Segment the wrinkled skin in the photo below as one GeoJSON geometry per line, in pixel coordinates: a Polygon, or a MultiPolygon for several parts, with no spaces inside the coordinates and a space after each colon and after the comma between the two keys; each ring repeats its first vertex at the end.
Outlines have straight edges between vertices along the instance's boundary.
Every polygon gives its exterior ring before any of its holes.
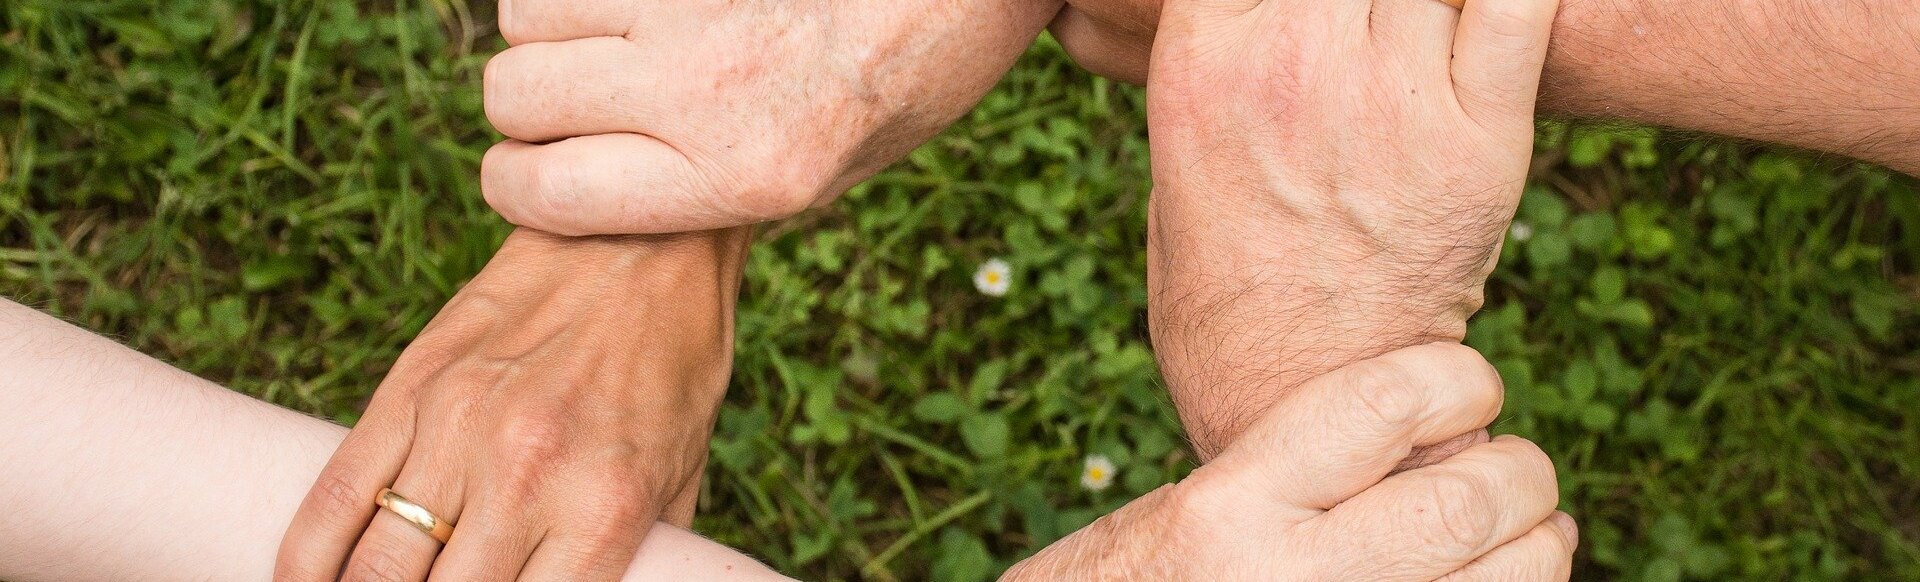
{"type": "Polygon", "coordinates": [[[460,291],[411,344],[381,384],[364,415],[318,477],[283,541],[275,572],[277,580],[426,580],[614,580],[625,572],[644,536],[657,519],[685,527],[690,522],[710,433],[731,370],[733,309],[748,233],[743,230],[656,236],[566,238],[523,229],[513,234],[483,272],[460,291]],[[388,486],[456,526],[445,547],[390,511],[377,511],[372,499],[388,486]]]}
{"type": "Polygon", "coordinates": [[[1389,476],[1389,471],[1414,448],[1486,426],[1500,411],[1500,379],[1478,354],[1458,344],[1433,344],[1404,349],[1331,372],[1305,384],[1217,459],[1182,481],[1147,494],[1015,566],[1002,580],[1384,580],[1567,580],[1578,535],[1571,517],[1553,510],[1559,494],[1551,461],[1531,442],[1508,436],[1482,441],[1438,463],[1389,476]]]}
{"type": "Polygon", "coordinates": [[[1006,71],[1058,10],[1058,0],[913,0],[879,3],[838,0],[767,0],[643,3],[626,0],[506,0],[501,4],[501,29],[512,47],[494,57],[485,73],[488,120],[511,139],[491,149],[483,163],[483,190],[492,206],[513,223],[562,234],[662,233],[734,226],[781,218],[827,202],[902,157],[969,110],[1006,71]]]}

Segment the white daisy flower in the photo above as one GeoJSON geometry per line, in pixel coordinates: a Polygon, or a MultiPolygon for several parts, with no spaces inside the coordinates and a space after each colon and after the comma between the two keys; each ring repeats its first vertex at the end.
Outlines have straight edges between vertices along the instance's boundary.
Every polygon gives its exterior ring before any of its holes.
{"type": "Polygon", "coordinates": [[[1094,454],[1086,456],[1080,482],[1083,487],[1091,491],[1102,491],[1111,486],[1117,470],[1113,462],[1106,455],[1094,454]]]}
{"type": "Polygon", "coordinates": [[[977,289],[983,294],[994,297],[1004,296],[1010,288],[1012,276],[1010,264],[999,258],[991,258],[980,265],[974,275],[974,283],[977,289]]]}
{"type": "Polygon", "coordinates": [[[1515,221],[1510,228],[1510,237],[1517,242],[1524,242],[1532,238],[1534,234],[1534,228],[1528,223],[1515,221]]]}

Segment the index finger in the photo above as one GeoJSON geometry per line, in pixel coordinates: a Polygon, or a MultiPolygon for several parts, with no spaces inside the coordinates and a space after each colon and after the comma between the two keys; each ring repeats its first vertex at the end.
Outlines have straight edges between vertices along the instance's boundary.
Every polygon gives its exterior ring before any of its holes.
{"type": "Polygon", "coordinates": [[[669,7],[663,3],[622,0],[499,0],[497,7],[497,21],[501,34],[509,44],[514,46],[532,42],[553,42],[602,36],[621,37],[636,33],[636,23],[661,21],[659,12],[669,7]]]}
{"type": "Polygon", "coordinates": [[[1273,406],[1270,412],[1239,438],[1214,464],[1238,463],[1241,469],[1220,471],[1259,480],[1257,490],[1273,491],[1280,501],[1297,507],[1326,510],[1380,482],[1418,447],[1439,443],[1485,427],[1496,418],[1503,398],[1502,384],[1495,370],[1475,351],[1462,345],[1436,343],[1399,350],[1316,377],[1273,406]]]}
{"type": "Polygon", "coordinates": [[[1348,559],[1330,565],[1337,569],[1323,573],[1327,578],[1391,581],[1430,580],[1457,570],[1522,535],[1553,515],[1559,492],[1553,463],[1539,447],[1523,439],[1504,435],[1437,464],[1395,475],[1307,522],[1308,538],[1324,545],[1313,551],[1340,552],[1348,559]]]}
{"type": "Polygon", "coordinates": [[[542,145],[508,140],[488,149],[481,166],[482,193],[490,206],[513,224],[565,236],[604,234],[666,234],[729,228],[783,218],[807,209],[809,199],[798,198],[782,186],[740,188],[703,170],[672,145],[650,136],[629,132],[577,136],[542,145]]]}
{"type": "Polygon", "coordinates": [[[274,579],[289,581],[320,581],[337,579],[351,552],[378,510],[374,499],[380,489],[393,483],[400,472],[414,438],[414,420],[409,407],[401,406],[397,390],[393,395],[376,394],[365,417],[347,435],[299,507],[278,551],[274,579]]]}

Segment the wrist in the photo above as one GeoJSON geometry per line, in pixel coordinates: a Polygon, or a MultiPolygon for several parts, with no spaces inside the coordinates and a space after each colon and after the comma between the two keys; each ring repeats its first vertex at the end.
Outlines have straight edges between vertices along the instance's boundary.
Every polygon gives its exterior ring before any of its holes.
{"type": "Polygon", "coordinates": [[[1169,286],[1152,300],[1185,295],[1184,299],[1149,317],[1150,333],[1170,395],[1200,459],[1207,462],[1227,448],[1266,411],[1306,381],[1356,361],[1372,358],[1403,348],[1437,342],[1458,342],[1464,339],[1468,311],[1459,301],[1412,300],[1406,297],[1346,297],[1279,284],[1266,284],[1259,288],[1215,289],[1169,286]]]}
{"type": "Polygon", "coordinates": [[[1435,261],[1410,259],[1331,237],[1320,229],[1291,228],[1272,220],[1217,219],[1204,223],[1178,219],[1157,199],[1149,222],[1149,329],[1169,392],[1201,460],[1211,459],[1272,405],[1305,381],[1345,365],[1405,347],[1464,338],[1467,318],[1481,306],[1488,260],[1435,261]]]}
{"type": "Polygon", "coordinates": [[[637,298],[667,297],[654,287],[692,284],[697,291],[723,293],[731,297],[737,290],[740,271],[750,237],[750,227],[720,230],[652,235],[564,236],[526,228],[517,229],[508,237],[483,275],[496,272],[516,279],[531,290],[562,286],[604,286],[606,291],[630,293],[637,298]]]}
{"type": "MultiPolygon", "coordinates": [[[[751,230],[743,228],[680,234],[566,237],[523,228],[512,233],[483,271],[454,298],[430,326],[499,326],[504,343],[537,345],[554,337],[573,335],[598,338],[638,361],[646,362],[663,381],[646,385],[678,387],[700,402],[724,392],[732,361],[734,307],[751,230]]],[[[516,345],[499,345],[504,353],[516,353],[516,345]]],[[[423,333],[423,340],[439,335],[423,333]]]]}
{"type": "Polygon", "coordinates": [[[1166,554],[1179,549],[1174,545],[1181,542],[1175,531],[1178,515],[1170,515],[1181,484],[1163,485],[1044,548],[1033,556],[1016,564],[1002,575],[1000,582],[1074,580],[1179,580],[1181,572],[1166,569],[1186,565],[1166,554]]]}

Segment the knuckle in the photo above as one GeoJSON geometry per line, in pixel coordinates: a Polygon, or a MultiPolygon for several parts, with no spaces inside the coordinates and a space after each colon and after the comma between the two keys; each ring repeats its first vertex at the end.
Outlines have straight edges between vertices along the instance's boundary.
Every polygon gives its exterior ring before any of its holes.
{"type": "Polygon", "coordinates": [[[1366,418],[1362,420],[1373,426],[1397,426],[1409,422],[1420,414],[1425,399],[1416,376],[1404,366],[1392,359],[1376,359],[1362,362],[1348,369],[1346,381],[1354,402],[1366,418]]]}
{"type": "Polygon", "coordinates": [[[1495,367],[1476,351],[1462,347],[1472,353],[1472,359],[1466,362],[1466,393],[1477,406],[1482,406],[1495,413],[1504,406],[1505,393],[1504,381],[1495,367]]]}
{"type": "Polygon", "coordinates": [[[322,515],[330,516],[361,509],[372,501],[373,492],[363,492],[342,472],[328,469],[318,477],[312,492],[322,515]]]}
{"type": "Polygon", "coordinates": [[[513,138],[528,141],[540,141],[526,138],[536,137],[525,102],[536,90],[530,84],[527,67],[521,64],[526,51],[518,47],[506,49],[489,58],[483,69],[482,90],[482,105],[486,118],[501,133],[513,138]]]}
{"type": "Polygon", "coordinates": [[[1442,373],[1456,379],[1457,386],[1450,388],[1466,402],[1492,413],[1500,408],[1504,395],[1504,384],[1496,368],[1478,351],[1462,344],[1451,342],[1439,342],[1410,349],[1418,351],[1418,361],[1406,365],[1434,373],[1442,373]]]}
{"type": "Polygon", "coordinates": [[[487,404],[483,399],[455,390],[437,390],[423,397],[421,412],[422,424],[427,426],[444,427],[456,431],[460,434],[470,434],[484,423],[487,404]]]}
{"type": "Polygon", "coordinates": [[[596,500],[591,506],[597,508],[599,513],[612,517],[621,517],[643,513],[649,501],[632,484],[612,480],[602,480],[599,484],[585,488],[596,500]]]}
{"type": "Polygon", "coordinates": [[[1512,470],[1522,472],[1531,478],[1522,479],[1524,483],[1541,488],[1540,492],[1557,502],[1558,498],[1557,470],[1550,456],[1534,442],[1521,438],[1504,438],[1501,442],[1512,449],[1512,470]]]}
{"type": "Polygon", "coordinates": [[[714,182],[731,182],[744,206],[743,210],[759,220],[775,220],[789,217],[807,210],[828,197],[825,192],[836,177],[832,170],[845,165],[820,151],[837,151],[837,147],[825,142],[815,148],[814,152],[801,152],[780,148],[761,148],[745,155],[755,170],[722,178],[714,182]]]}
{"type": "Polygon", "coordinates": [[[497,26],[504,40],[511,46],[522,44],[531,40],[531,31],[528,27],[529,23],[522,8],[523,2],[510,0],[501,0],[497,15],[497,26]]]}
{"type": "Polygon", "coordinates": [[[370,546],[365,544],[355,552],[341,576],[342,582],[408,582],[411,573],[405,562],[389,543],[374,543],[370,546]]]}
{"type": "Polygon", "coordinates": [[[815,203],[814,195],[804,186],[805,182],[781,176],[761,180],[761,184],[743,189],[740,198],[744,211],[757,220],[768,221],[786,218],[804,212],[815,203]]]}
{"type": "Polygon", "coordinates": [[[1169,487],[1165,502],[1176,525],[1197,526],[1210,529],[1222,514],[1244,506],[1246,497],[1234,491],[1231,476],[1217,469],[1218,465],[1209,465],[1197,469],[1186,478],[1169,487]]]}
{"type": "Polygon", "coordinates": [[[1466,473],[1450,471],[1437,473],[1426,481],[1426,489],[1417,497],[1411,510],[1414,528],[1426,546],[1438,556],[1474,556],[1485,545],[1496,525],[1497,516],[1492,510],[1494,506],[1484,482],[1466,473]]]}
{"type": "Polygon", "coordinates": [[[581,191],[584,187],[578,165],[548,157],[544,157],[535,161],[526,168],[528,182],[535,192],[522,193],[529,196],[516,205],[535,217],[559,217],[572,216],[586,209],[580,209],[581,191]]]}
{"type": "Polygon", "coordinates": [[[1527,555],[1523,558],[1494,561],[1476,561],[1473,579],[1498,580],[1566,580],[1568,575],[1559,573],[1570,569],[1574,548],[1565,547],[1563,540],[1546,525],[1533,529],[1505,546],[1527,555]]]}
{"type": "Polygon", "coordinates": [[[598,524],[595,539],[615,539],[624,537],[656,520],[660,505],[629,482],[612,479],[599,479],[595,484],[583,489],[591,498],[580,504],[593,516],[592,523],[598,524]]]}
{"type": "Polygon", "coordinates": [[[510,466],[522,469],[528,469],[549,464],[564,457],[568,444],[567,427],[565,423],[545,415],[515,415],[503,421],[496,436],[496,444],[510,466]]]}

